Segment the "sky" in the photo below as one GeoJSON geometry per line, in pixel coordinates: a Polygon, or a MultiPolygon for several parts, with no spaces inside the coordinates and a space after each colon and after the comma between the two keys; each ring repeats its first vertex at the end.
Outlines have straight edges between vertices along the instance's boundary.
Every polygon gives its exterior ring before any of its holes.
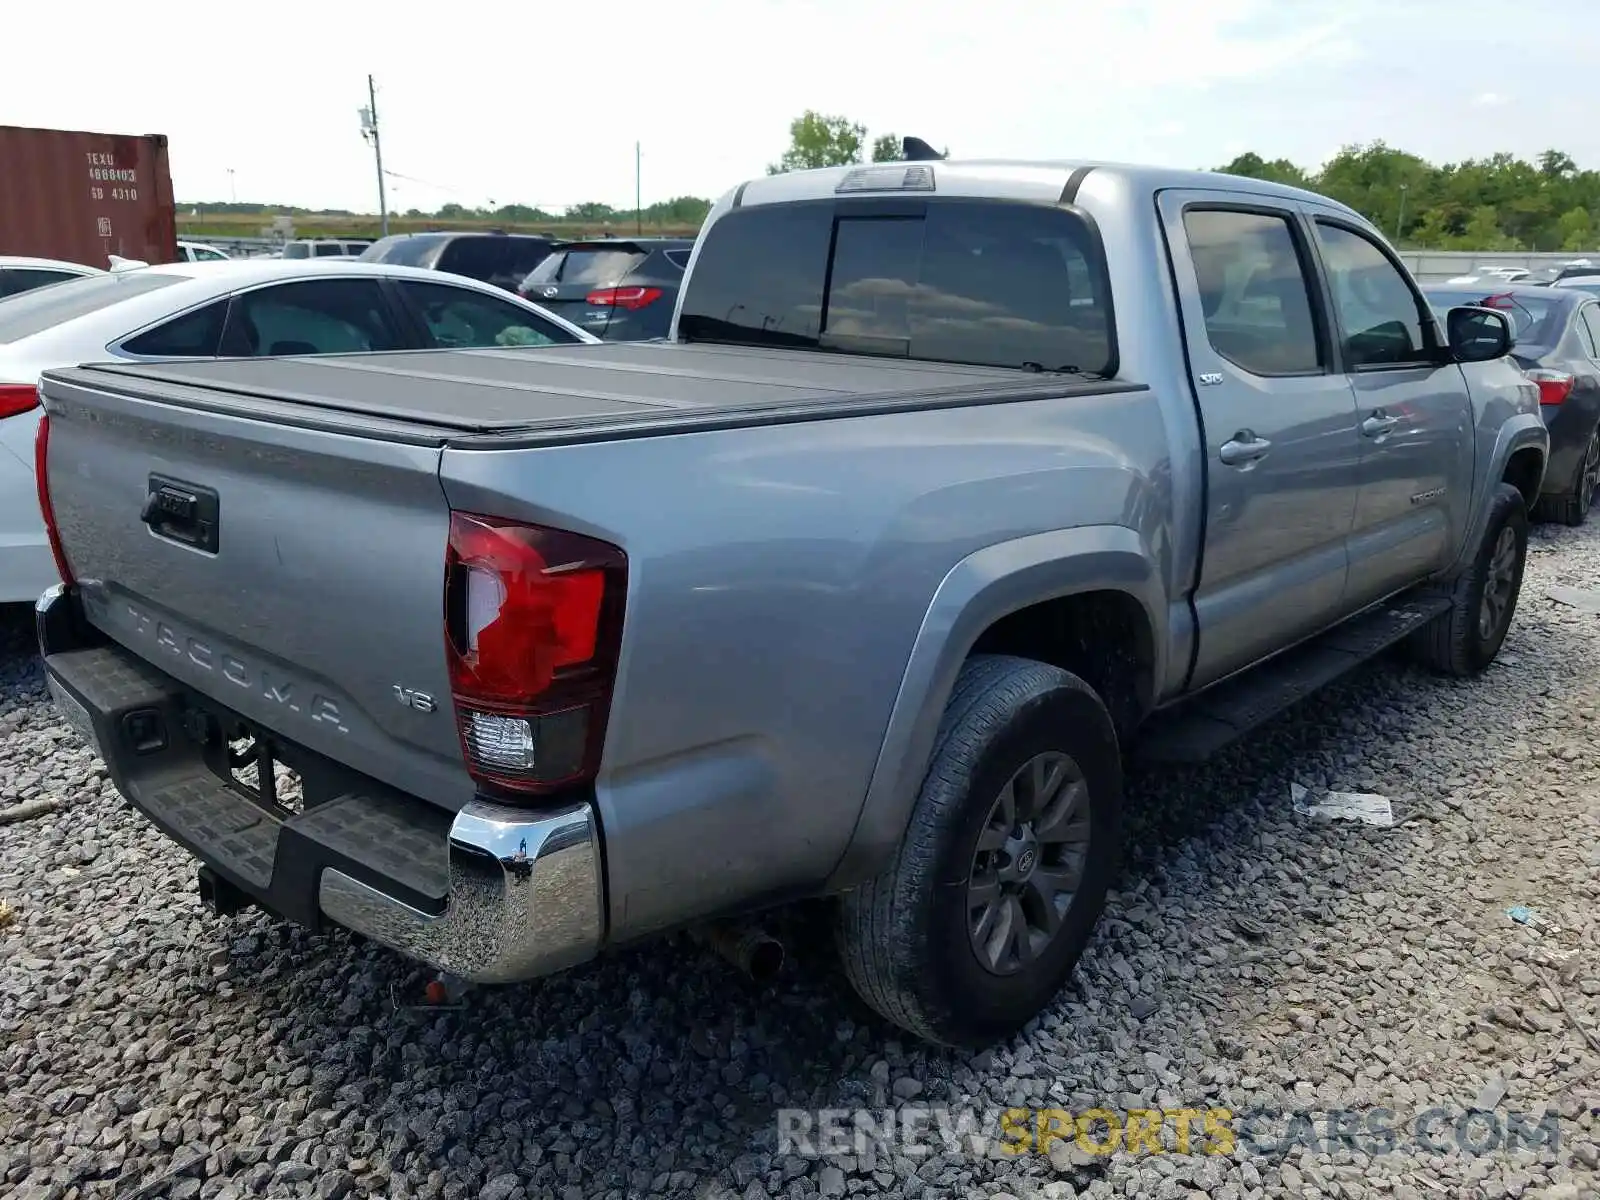
{"type": "Polygon", "coordinates": [[[1558,147],[1584,167],[1600,168],[1600,129],[1591,95],[1556,78],[1576,78],[1600,41],[1600,0],[1160,0],[740,0],[611,1],[595,6],[478,0],[459,11],[417,3],[343,11],[330,1],[206,6],[77,1],[29,7],[25,42],[41,52],[8,54],[0,79],[0,120],[9,124],[168,135],[175,190],[180,202],[232,199],[376,211],[376,171],[357,116],[374,73],[391,209],[518,203],[553,209],[591,200],[632,208],[637,142],[643,203],[684,195],[716,196],[777,160],[787,145],[789,122],[808,107],[866,124],[870,134],[915,134],[961,157],[1106,160],[1190,167],[1217,167],[1245,150],[1316,167],[1348,143],[1380,140],[1438,162],[1558,147]]]}

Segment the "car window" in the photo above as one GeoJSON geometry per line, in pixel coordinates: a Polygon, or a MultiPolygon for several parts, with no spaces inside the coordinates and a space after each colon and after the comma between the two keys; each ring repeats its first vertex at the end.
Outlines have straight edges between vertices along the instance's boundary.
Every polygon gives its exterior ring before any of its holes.
{"type": "Polygon", "coordinates": [[[196,247],[194,250],[194,256],[199,260],[208,261],[225,260],[227,256],[215,250],[205,247],[196,247]]]}
{"type": "Polygon", "coordinates": [[[122,343],[122,349],[133,354],[168,357],[213,356],[218,354],[228,307],[228,300],[220,300],[175,318],[122,343]]]}
{"type": "Polygon", "coordinates": [[[553,253],[543,261],[528,279],[528,283],[560,283],[593,286],[614,286],[648,256],[636,250],[605,248],[575,248],[553,253]]]}
{"type": "Polygon", "coordinates": [[[665,251],[665,255],[672,263],[681,268],[687,269],[692,251],[685,249],[669,250],[665,251]]]}
{"type": "Polygon", "coordinates": [[[1567,308],[1562,298],[1557,294],[1541,295],[1522,288],[1513,293],[1482,290],[1438,289],[1424,289],[1424,293],[1441,323],[1451,308],[1465,306],[1492,308],[1505,314],[1511,323],[1513,340],[1518,346],[1537,347],[1552,345],[1559,340],[1565,329],[1567,308]]]}
{"type": "Polygon", "coordinates": [[[454,238],[438,256],[436,269],[512,288],[548,256],[548,244],[541,239],[487,235],[454,238]]]}
{"type": "Polygon", "coordinates": [[[77,273],[37,268],[12,268],[7,273],[11,278],[10,295],[84,277],[77,273]]]}
{"type": "Polygon", "coordinates": [[[305,242],[290,242],[285,245],[282,252],[282,257],[286,259],[299,259],[311,257],[311,247],[305,242]]]}
{"type": "Polygon", "coordinates": [[[315,256],[325,257],[346,256],[346,250],[342,244],[335,242],[322,242],[315,245],[315,256]]]}
{"type": "Polygon", "coordinates": [[[390,319],[379,284],[374,280],[329,280],[288,283],[243,293],[235,297],[222,352],[230,356],[268,356],[393,350],[405,348],[390,319]]]}
{"type": "Polygon", "coordinates": [[[398,284],[401,291],[420,311],[437,346],[452,348],[570,344],[578,340],[574,335],[518,305],[463,288],[440,284],[406,280],[398,284]]]}
{"type": "Polygon", "coordinates": [[[405,235],[401,234],[381,239],[362,251],[361,258],[365,261],[383,262],[401,266],[430,267],[433,259],[443,245],[444,239],[437,235],[405,235]]]}
{"type": "Polygon", "coordinates": [[[1582,313],[1586,328],[1594,345],[1589,351],[1591,358],[1600,359],[1600,305],[1588,304],[1583,308],[1582,313]]]}
{"type": "Polygon", "coordinates": [[[1319,372],[1326,366],[1322,345],[1314,320],[1308,273],[1288,216],[1225,210],[1191,209],[1184,214],[1184,225],[1197,280],[1208,341],[1221,356],[1250,373],[1265,376],[1319,372]]]}
{"type": "Polygon", "coordinates": [[[183,276],[134,270],[120,273],[82,277],[0,299],[0,343],[14,342],[60,324],[101,310],[129,298],[183,282],[183,276]]]}
{"type": "Polygon", "coordinates": [[[1317,225],[1335,304],[1342,323],[1346,360],[1349,368],[1414,363],[1428,359],[1429,353],[1421,310],[1406,279],[1376,243],[1358,232],[1318,219],[1317,225]]]}
{"type": "Polygon", "coordinates": [[[925,216],[835,216],[830,203],[801,203],[733,211],[709,229],[681,308],[680,333],[688,340],[795,346],[979,365],[1105,373],[1116,368],[1110,301],[1096,235],[1081,217],[1065,209],[1008,204],[928,201],[925,216]],[[749,272],[750,261],[762,261],[763,272],[749,272]]]}

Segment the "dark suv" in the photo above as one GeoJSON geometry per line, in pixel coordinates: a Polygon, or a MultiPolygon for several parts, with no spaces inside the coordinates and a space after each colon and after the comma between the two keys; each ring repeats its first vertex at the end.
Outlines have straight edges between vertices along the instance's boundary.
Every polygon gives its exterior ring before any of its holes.
{"type": "Polygon", "coordinates": [[[517,290],[525,298],[544,307],[598,337],[611,341],[659,338],[668,334],[676,299],[694,243],[692,238],[608,238],[555,243],[549,256],[529,273],[517,290]]]}
{"type": "Polygon", "coordinates": [[[515,292],[524,277],[551,253],[552,240],[541,236],[492,232],[431,232],[391,235],[377,241],[360,255],[361,260],[438,270],[468,277],[515,292]]]}

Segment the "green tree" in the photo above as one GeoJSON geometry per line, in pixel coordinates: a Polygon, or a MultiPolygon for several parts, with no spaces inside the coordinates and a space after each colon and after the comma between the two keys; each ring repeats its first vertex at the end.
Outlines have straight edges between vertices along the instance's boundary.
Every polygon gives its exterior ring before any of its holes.
{"type": "Polygon", "coordinates": [[[888,162],[899,161],[902,156],[902,139],[893,133],[880,135],[873,140],[871,158],[873,162],[888,162]]]}
{"type": "Polygon", "coordinates": [[[1306,187],[1310,181],[1302,169],[1286,159],[1279,159],[1268,162],[1252,151],[1239,156],[1218,170],[1224,173],[1300,187],[1306,187]]]}
{"type": "Polygon", "coordinates": [[[867,130],[865,126],[853,122],[842,116],[821,114],[813,110],[808,110],[790,123],[790,145],[778,163],[768,165],[768,174],[856,163],[860,161],[867,130]]]}
{"type": "Polygon", "coordinates": [[[1595,233],[1592,218],[1588,208],[1576,207],[1563,213],[1558,222],[1561,249],[1576,251],[1593,249],[1595,244],[1595,233]]]}

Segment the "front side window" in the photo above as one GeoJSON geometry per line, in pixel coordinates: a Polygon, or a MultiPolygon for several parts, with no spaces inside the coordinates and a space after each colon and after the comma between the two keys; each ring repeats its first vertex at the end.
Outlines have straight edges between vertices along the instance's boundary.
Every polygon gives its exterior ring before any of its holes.
{"type": "Polygon", "coordinates": [[[575,343],[575,336],[519,306],[462,288],[410,280],[398,283],[401,293],[419,310],[436,346],[452,348],[535,346],[575,343]]]}
{"type": "Polygon", "coordinates": [[[1421,307],[1402,273],[1374,241],[1348,228],[1319,220],[1317,225],[1335,304],[1342,326],[1346,360],[1349,368],[1420,363],[1430,358],[1421,307]]]}
{"type": "Polygon", "coordinates": [[[319,280],[283,284],[243,293],[235,298],[223,346],[224,355],[244,357],[387,351],[405,348],[393,324],[376,280],[319,280]]]}
{"type": "Polygon", "coordinates": [[[736,211],[720,219],[707,233],[683,302],[679,333],[688,340],[784,345],[944,362],[1102,374],[1116,369],[1110,300],[1095,235],[1083,219],[1064,209],[1033,204],[928,202],[920,215],[835,215],[831,204],[795,204],[736,211]]]}
{"type": "Polygon", "coordinates": [[[1321,372],[1326,364],[1313,316],[1309,279],[1288,215],[1231,210],[1189,209],[1182,218],[1195,274],[1208,341],[1219,355],[1252,374],[1267,376],[1321,372]]]}

